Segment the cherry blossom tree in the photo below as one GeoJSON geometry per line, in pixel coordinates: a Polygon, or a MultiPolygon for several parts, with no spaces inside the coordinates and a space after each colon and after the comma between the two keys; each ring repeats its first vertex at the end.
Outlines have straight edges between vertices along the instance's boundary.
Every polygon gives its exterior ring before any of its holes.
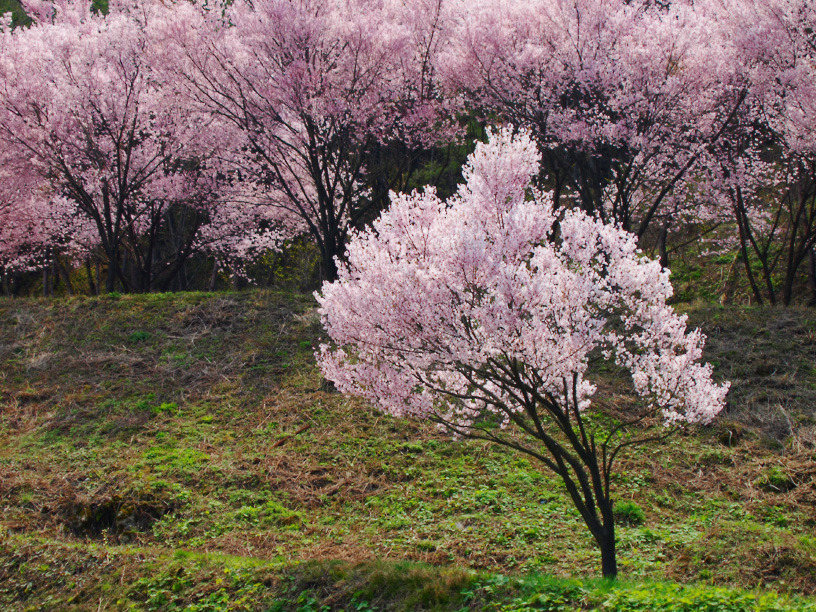
{"type": "MultiPolygon", "coordinates": [[[[5,149],[6,170],[25,178],[26,185],[44,185],[9,204],[21,220],[30,215],[32,198],[44,197],[52,203],[60,202],[60,215],[40,201],[37,206],[50,210],[49,218],[66,222],[65,203],[71,204],[70,218],[84,228],[78,233],[62,228],[61,235],[72,250],[101,254],[107,267],[106,290],[112,292],[118,282],[125,290],[140,291],[166,288],[202,242],[201,228],[215,219],[214,208],[219,202],[222,175],[214,154],[218,147],[207,116],[186,106],[156,71],[157,52],[162,45],[159,25],[177,18],[174,7],[151,1],[136,7],[126,3],[110,3],[110,13],[104,16],[91,11],[90,4],[72,0],[54,2],[30,2],[25,5],[37,22],[33,27],[10,30],[7,23],[0,35],[0,145],[5,149]]],[[[229,234],[236,226],[224,225],[209,233],[229,234]]]]}
{"type": "Polygon", "coordinates": [[[816,11],[810,3],[799,0],[777,0],[765,2],[740,0],[721,3],[719,20],[729,24],[735,50],[734,71],[746,85],[747,97],[733,130],[717,147],[708,167],[718,172],[719,187],[737,225],[735,235],[755,301],[790,304],[794,296],[794,286],[803,263],[807,260],[811,287],[811,300],[816,301],[816,121],[816,11]],[[756,274],[751,262],[759,262],[756,274]]]}
{"type": "Polygon", "coordinates": [[[394,197],[390,208],[369,230],[355,235],[348,246],[348,263],[340,266],[338,281],[324,284],[319,300],[321,318],[334,344],[321,346],[317,357],[324,374],[342,391],[364,395],[390,414],[431,419],[458,435],[491,441],[530,455],[559,475],[600,549],[603,576],[614,577],[617,573],[611,479],[619,452],[630,446],[660,439],[684,423],[709,423],[722,407],[729,384],[713,384],[710,365],[699,365],[704,339],[699,330],[687,332],[685,317],[676,315],[666,301],[672,293],[667,271],[638,253],[635,236],[577,210],[554,210],[552,195],[530,187],[530,178],[539,172],[540,156],[529,134],[514,136],[506,129],[491,134],[489,144],[480,144],[464,168],[465,183],[449,201],[440,201],[433,190],[394,197]],[[601,411],[592,404],[605,362],[627,371],[640,401],[601,411]]]}
{"type": "Polygon", "coordinates": [[[31,254],[27,244],[40,245],[42,238],[39,225],[35,220],[42,215],[38,211],[32,215],[19,214],[17,209],[22,207],[18,203],[23,195],[17,179],[4,162],[4,155],[0,151],[0,269],[4,275],[15,271],[28,270],[32,265],[31,254]]]}
{"type": "MultiPolygon", "coordinates": [[[[3,282],[5,291],[9,292],[9,279],[19,278],[21,274],[42,269],[44,274],[43,295],[49,295],[51,283],[50,276],[53,268],[59,269],[67,280],[69,275],[65,267],[65,258],[75,255],[74,246],[79,237],[87,235],[87,228],[83,226],[82,220],[73,214],[74,207],[63,198],[55,197],[46,182],[29,172],[15,168],[14,157],[7,148],[0,152],[0,278],[3,282]]],[[[70,281],[66,281],[71,292],[70,281]]]]}
{"type": "Polygon", "coordinates": [[[554,191],[555,204],[577,203],[587,212],[607,222],[616,222],[642,239],[655,225],[664,230],[684,216],[697,220],[722,217],[721,211],[694,193],[694,176],[689,176],[709,147],[724,134],[746,95],[742,84],[732,79],[728,35],[700,4],[683,2],[661,3],[621,0],[470,0],[459,3],[458,24],[447,52],[440,56],[439,65],[447,91],[464,95],[469,105],[485,116],[493,116],[531,129],[543,155],[541,180],[554,191]]]}
{"type": "Polygon", "coordinates": [[[201,111],[210,113],[218,123],[219,138],[230,143],[234,171],[260,191],[265,188],[268,205],[279,210],[283,219],[298,217],[317,243],[323,258],[323,277],[336,278],[336,257],[343,256],[348,231],[370,217],[367,159],[378,143],[394,139],[410,140],[434,127],[438,119],[433,102],[430,58],[439,43],[441,2],[428,0],[407,5],[396,1],[348,0],[238,0],[225,9],[225,14],[206,13],[194,6],[176,5],[177,19],[167,24],[167,39],[176,43],[167,46],[168,64],[176,69],[175,79],[201,111]]]}
{"type": "Polygon", "coordinates": [[[304,228],[297,217],[282,217],[277,209],[268,206],[263,193],[259,194],[242,190],[225,190],[223,200],[211,211],[208,223],[201,228],[195,245],[197,249],[213,256],[215,262],[213,274],[217,273],[219,267],[226,267],[235,275],[243,279],[247,279],[246,265],[255,261],[271,250],[276,250],[287,238],[301,234],[304,228]]]}

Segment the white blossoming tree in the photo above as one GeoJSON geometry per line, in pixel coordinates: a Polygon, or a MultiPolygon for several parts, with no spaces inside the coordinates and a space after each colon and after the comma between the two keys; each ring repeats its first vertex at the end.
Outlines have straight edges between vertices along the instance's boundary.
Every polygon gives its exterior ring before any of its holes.
{"type": "Polygon", "coordinates": [[[628,446],[660,439],[684,423],[709,422],[722,408],[728,384],[713,384],[710,366],[699,364],[704,338],[698,330],[687,333],[685,319],[665,303],[672,293],[668,271],[638,253],[634,235],[592,218],[580,210],[554,211],[550,196],[530,187],[530,178],[538,172],[540,157],[529,135],[505,129],[491,134],[489,144],[479,145],[464,168],[465,183],[449,201],[441,201],[433,191],[393,196],[391,208],[367,231],[354,235],[337,281],[324,284],[319,300],[322,320],[334,344],[320,346],[319,361],[324,374],[342,391],[363,395],[391,414],[431,419],[458,435],[492,441],[535,457],[559,476],[601,551],[603,576],[617,575],[611,478],[617,454],[628,446]],[[609,363],[628,371],[639,400],[592,418],[599,370],[609,363]]]}

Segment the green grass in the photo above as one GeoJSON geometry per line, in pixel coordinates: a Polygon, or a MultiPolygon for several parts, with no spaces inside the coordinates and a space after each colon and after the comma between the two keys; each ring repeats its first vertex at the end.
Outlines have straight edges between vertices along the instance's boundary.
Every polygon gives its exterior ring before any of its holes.
{"type": "MultiPolygon", "coordinates": [[[[186,294],[0,301],[0,606],[15,609],[97,609],[101,602],[111,609],[264,609],[339,610],[436,608],[443,609],[804,609],[805,602],[787,603],[788,594],[810,595],[816,591],[814,418],[816,377],[812,362],[815,316],[804,310],[689,308],[690,319],[707,331],[716,374],[735,382],[729,412],[713,427],[690,430],[659,447],[643,448],[624,458],[615,481],[617,506],[624,515],[617,530],[622,583],[614,587],[594,580],[600,556],[557,479],[528,459],[483,443],[450,440],[431,425],[388,418],[358,399],[331,392],[315,367],[312,352],[321,335],[311,296],[257,291],[231,294],[186,294]],[[677,598],[699,607],[665,607],[677,598]],[[759,372],[762,355],[772,365],[759,372]]],[[[621,393],[611,381],[605,391],[621,393]]]]}
{"type": "Polygon", "coordinates": [[[225,611],[229,610],[316,611],[483,610],[493,612],[513,612],[589,610],[671,612],[725,612],[795,610],[816,610],[816,604],[803,598],[760,589],[751,590],[660,582],[626,581],[611,582],[599,579],[564,579],[533,572],[522,577],[402,561],[370,561],[364,562],[320,561],[286,564],[236,556],[189,552],[161,553],[149,548],[97,546],[76,546],[50,541],[6,536],[0,540],[0,601],[15,602],[22,609],[88,609],[225,611]]]}
{"type": "Polygon", "coordinates": [[[236,556],[188,552],[162,553],[150,548],[75,545],[6,535],[0,539],[0,601],[15,602],[22,609],[108,609],[225,611],[232,610],[320,611],[325,610],[481,610],[499,612],[602,610],[667,612],[816,610],[816,604],[801,597],[781,595],[775,592],[659,582],[620,581],[613,583],[599,579],[564,579],[533,572],[522,577],[411,562],[385,561],[352,562],[320,561],[286,564],[236,556]]]}

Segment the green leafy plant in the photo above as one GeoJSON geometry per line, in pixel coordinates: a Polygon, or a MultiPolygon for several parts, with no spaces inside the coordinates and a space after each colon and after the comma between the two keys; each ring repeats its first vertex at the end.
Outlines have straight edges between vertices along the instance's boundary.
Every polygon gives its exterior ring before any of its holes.
{"type": "Polygon", "coordinates": [[[613,510],[616,520],[625,525],[635,526],[636,525],[642,525],[645,521],[645,513],[642,508],[635,503],[630,501],[614,503],[613,510]]]}

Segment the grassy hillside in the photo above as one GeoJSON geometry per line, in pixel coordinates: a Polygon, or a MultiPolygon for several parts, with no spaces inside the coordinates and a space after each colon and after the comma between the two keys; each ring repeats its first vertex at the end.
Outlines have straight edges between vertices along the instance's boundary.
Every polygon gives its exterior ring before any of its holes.
{"type": "Polygon", "coordinates": [[[522,457],[482,443],[451,441],[429,425],[392,419],[324,385],[311,356],[320,333],[311,296],[256,291],[231,294],[187,294],[0,301],[0,607],[14,609],[265,609],[350,610],[434,607],[449,609],[754,609],[764,597],[763,609],[805,609],[805,600],[785,603],[785,597],[816,594],[816,314],[806,310],[688,308],[690,318],[709,333],[709,358],[734,385],[727,413],[712,427],[691,430],[659,447],[642,448],[625,458],[616,482],[618,502],[630,502],[618,532],[622,583],[614,586],[586,579],[598,574],[599,560],[585,528],[555,478],[522,457]],[[730,607],[703,607],[704,601],[731,601],[730,607]],[[683,601],[691,607],[659,607],[658,603],[683,601]],[[750,591],[708,589],[707,584],[750,591]]]}

